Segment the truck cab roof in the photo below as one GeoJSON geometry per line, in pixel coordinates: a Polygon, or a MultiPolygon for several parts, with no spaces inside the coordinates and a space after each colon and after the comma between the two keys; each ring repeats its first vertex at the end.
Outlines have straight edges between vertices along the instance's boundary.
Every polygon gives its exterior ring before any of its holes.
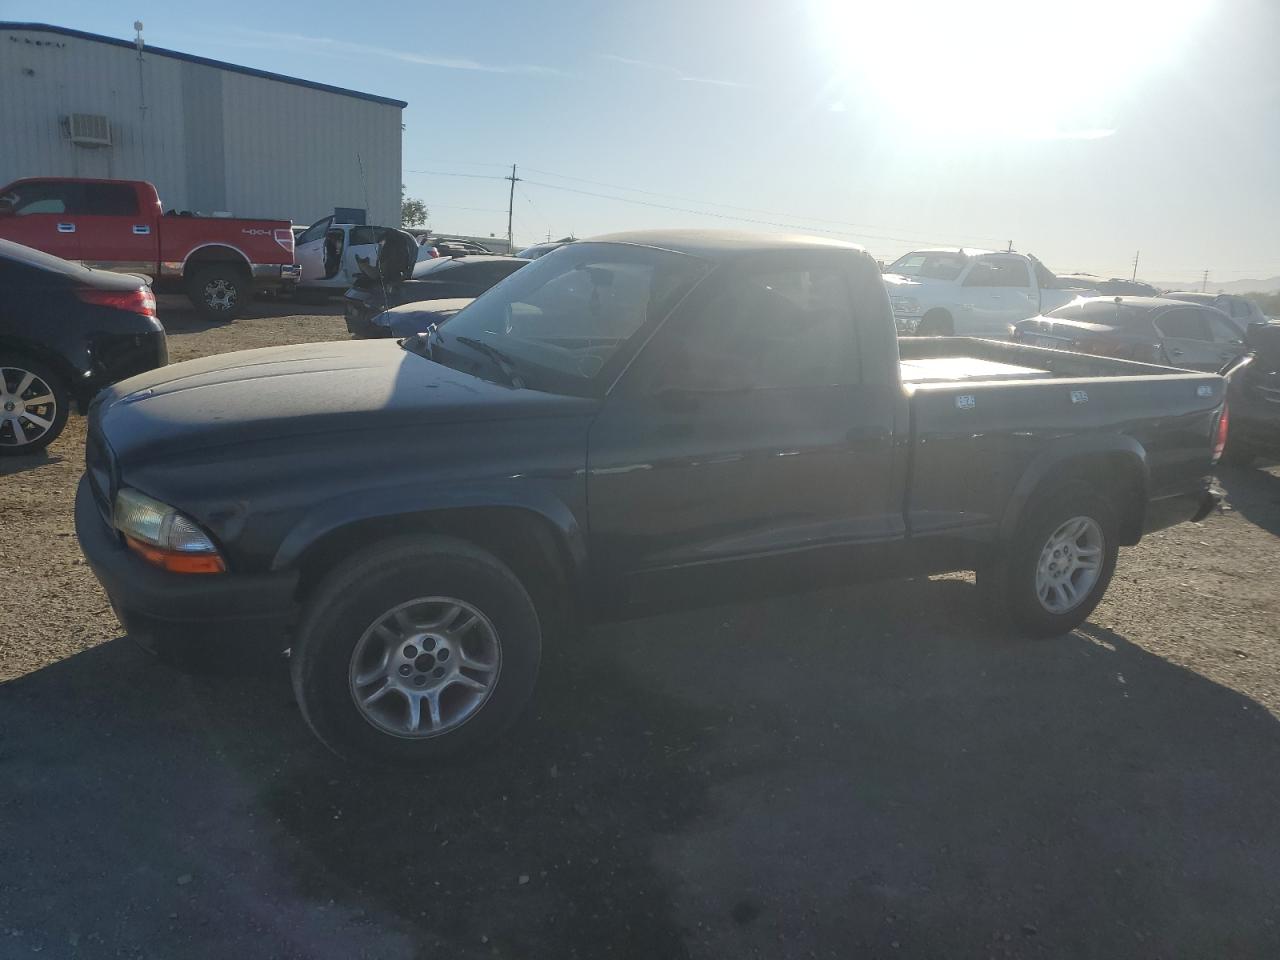
{"type": "Polygon", "coordinates": [[[865,254],[865,249],[859,245],[837,240],[796,234],[764,234],[741,231],[688,229],[684,230],[663,230],[631,231],[597,236],[581,242],[623,243],[652,247],[716,262],[729,260],[748,255],[804,250],[842,250],[865,254]]]}

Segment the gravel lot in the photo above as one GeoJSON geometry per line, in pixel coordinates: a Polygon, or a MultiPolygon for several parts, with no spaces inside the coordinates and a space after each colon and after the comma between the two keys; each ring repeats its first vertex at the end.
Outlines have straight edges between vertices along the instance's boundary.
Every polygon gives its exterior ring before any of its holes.
{"type": "MultiPolygon", "coordinates": [[[[293,706],[284,667],[244,677],[188,677],[152,662],[126,639],[77,549],[70,509],[83,455],[84,422],[76,417],[45,457],[0,464],[0,681],[0,957],[852,957],[1277,957],[1280,945],[1280,468],[1222,471],[1231,508],[1200,525],[1181,525],[1124,552],[1108,599],[1081,631],[1050,643],[1013,642],[985,631],[971,584],[961,576],[832,591],[608,626],[550,652],[530,715],[506,743],[472,764],[412,778],[347,769],[313,744],[293,706]]],[[[280,305],[228,326],[206,326],[176,304],[162,303],[173,359],[278,343],[346,337],[338,309],[280,305]]]]}

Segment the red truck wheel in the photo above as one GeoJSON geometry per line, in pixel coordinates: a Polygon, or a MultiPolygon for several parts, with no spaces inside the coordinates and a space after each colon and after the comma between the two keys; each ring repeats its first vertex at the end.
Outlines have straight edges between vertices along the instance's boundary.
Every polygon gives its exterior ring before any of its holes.
{"type": "Polygon", "coordinates": [[[242,269],[238,265],[230,263],[213,263],[194,270],[188,281],[188,297],[197,310],[210,319],[225,321],[241,315],[246,308],[250,297],[250,284],[242,269]]]}

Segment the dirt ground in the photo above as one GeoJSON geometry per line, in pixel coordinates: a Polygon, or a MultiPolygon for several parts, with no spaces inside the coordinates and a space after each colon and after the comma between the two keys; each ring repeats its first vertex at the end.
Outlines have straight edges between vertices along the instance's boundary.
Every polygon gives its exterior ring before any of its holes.
{"type": "MultiPolygon", "coordinates": [[[[1280,957],[1280,467],[1221,471],[1230,507],[1200,525],[1181,525],[1124,551],[1108,598],[1082,630],[1050,643],[1015,642],[986,632],[970,581],[956,577],[830,591],[595,628],[583,641],[550,651],[528,720],[488,756],[417,778],[344,768],[313,742],[295,711],[283,667],[242,677],[189,677],[155,663],[129,643],[79,554],[70,516],[83,456],[84,422],[77,417],[44,457],[0,463],[0,959],[12,957],[836,957],[1280,957]]],[[[346,338],[338,309],[281,305],[227,326],[207,326],[174,302],[161,304],[173,360],[267,344],[346,338]]]]}

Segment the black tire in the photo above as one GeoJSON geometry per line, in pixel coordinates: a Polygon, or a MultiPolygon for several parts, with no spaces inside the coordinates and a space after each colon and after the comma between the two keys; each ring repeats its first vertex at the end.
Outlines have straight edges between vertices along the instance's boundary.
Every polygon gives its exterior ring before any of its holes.
{"type": "MultiPolygon", "coordinates": [[[[524,586],[498,558],[464,541],[442,536],[386,541],[361,552],[329,573],[313,590],[292,648],[291,671],[294,691],[304,719],[318,738],[336,754],[352,761],[381,761],[400,765],[426,765],[473,750],[501,734],[523,709],[534,689],[541,653],[541,629],[535,606],[524,586]],[[444,732],[407,736],[384,731],[356,705],[353,676],[357,644],[389,613],[422,596],[454,598],[470,605],[487,619],[501,651],[491,688],[474,713],[444,732]]],[[[399,649],[400,640],[387,649],[399,649]]]]}
{"type": "Polygon", "coordinates": [[[217,262],[195,268],[190,275],[187,284],[188,297],[197,310],[208,319],[220,321],[229,321],[243,314],[247,308],[251,297],[251,286],[243,266],[230,262],[217,262]]]}
{"type": "Polygon", "coordinates": [[[940,309],[932,309],[925,313],[916,332],[920,336],[954,336],[954,321],[952,316],[948,311],[940,309]]]}
{"type": "Polygon", "coordinates": [[[0,355],[0,456],[18,456],[34,454],[44,449],[63,432],[70,412],[71,397],[63,378],[46,365],[21,355],[0,355]],[[26,403],[47,396],[52,398],[51,403],[35,404],[27,408],[26,403]]]}
{"type": "Polygon", "coordinates": [[[1118,553],[1118,528],[1113,507],[1108,501],[1087,487],[1073,485],[1046,492],[1030,504],[1014,536],[1001,557],[978,570],[978,582],[989,610],[1008,624],[1015,632],[1032,637],[1054,637],[1066,634],[1086,621],[1103,597],[1113,575],[1118,553]],[[1051,536],[1070,520],[1078,517],[1091,518],[1101,530],[1102,540],[1098,576],[1076,604],[1064,612],[1052,612],[1041,601],[1037,587],[1037,574],[1042,554],[1051,536]]]}

